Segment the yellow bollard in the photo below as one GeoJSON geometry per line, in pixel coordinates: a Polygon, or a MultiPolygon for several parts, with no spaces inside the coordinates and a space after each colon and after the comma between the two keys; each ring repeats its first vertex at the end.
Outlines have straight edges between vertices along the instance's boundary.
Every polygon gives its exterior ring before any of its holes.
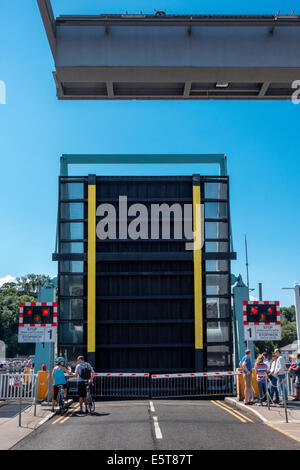
{"type": "MultiPolygon", "coordinates": [[[[244,383],[243,374],[237,376],[237,396],[240,402],[244,399],[244,383]]],[[[252,381],[253,395],[258,398],[259,394],[257,380],[256,370],[252,368],[252,381]]],[[[236,371],[242,372],[242,368],[237,368],[236,371]]]]}
{"type": "MultiPolygon", "coordinates": [[[[37,400],[40,401],[47,400],[48,396],[48,389],[49,371],[38,371],[37,380],[37,400]]],[[[52,382],[53,384],[53,380],[52,378],[52,382]]],[[[52,388],[52,392],[53,394],[53,390],[52,388]]]]}
{"type": "MultiPolygon", "coordinates": [[[[244,383],[243,374],[237,376],[237,396],[240,402],[241,401],[244,399],[244,383]]],[[[237,368],[236,371],[238,372],[242,372],[242,370],[241,368],[237,368]]]]}

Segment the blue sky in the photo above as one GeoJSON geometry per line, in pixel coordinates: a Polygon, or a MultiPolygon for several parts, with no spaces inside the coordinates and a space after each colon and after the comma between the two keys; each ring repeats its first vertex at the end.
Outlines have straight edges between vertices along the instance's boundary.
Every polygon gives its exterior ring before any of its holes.
{"type": "MultiPolygon", "coordinates": [[[[294,303],[292,291],[282,291],[280,287],[291,286],[295,280],[300,282],[299,223],[299,125],[300,107],[288,102],[235,102],[123,101],[117,102],[57,101],[52,73],[54,64],[35,0],[11,0],[0,4],[1,25],[0,36],[0,80],[5,82],[7,89],[7,104],[0,106],[0,142],[1,174],[0,196],[1,206],[0,255],[0,278],[7,275],[20,276],[30,272],[56,274],[56,264],[51,261],[55,240],[59,162],[61,153],[225,153],[228,158],[228,168],[231,184],[231,212],[234,248],[238,255],[238,261],[232,263],[232,273],[245,275],[244,235],[247,234],[251,286],[255,288],[254,295],[258,295],[257,284],[263,282],[263,294],[266,299],[279,299],[284,306],[294,303]]],[[[156,9],[166,9],[167,13],[230,14],[265,14],[299,12],[296,1],[232,2],[205,2],[170,0],[143,1],[53,0],[55,14],[140,12],[151,13],[156,9]]],[[[104,167],[105,174],[190,174],[204,171],[198,165],[179,166],[104,167]]],[[[74,169],[74,174],[88,173],[90,168],[74,169]]]]}

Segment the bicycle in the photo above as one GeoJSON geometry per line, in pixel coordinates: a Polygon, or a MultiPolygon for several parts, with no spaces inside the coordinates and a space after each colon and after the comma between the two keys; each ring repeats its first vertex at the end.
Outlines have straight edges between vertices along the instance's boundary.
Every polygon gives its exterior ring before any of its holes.
{"type": "Polygon", "coordinates": [[[91,391],[91,385],[93,385],[89,382],[87,382],[86,385],[86,402],[87,408],[90,414],[92,415],[95,411],[95,404],[91,391]]]}
{"type": "Polygon", "coordinates": [[[63,414],[65,410],[65,403],[64,392],[63,385],[59,385],[58,402],[59,407],[61,415],[62,414],[63,414]]]}

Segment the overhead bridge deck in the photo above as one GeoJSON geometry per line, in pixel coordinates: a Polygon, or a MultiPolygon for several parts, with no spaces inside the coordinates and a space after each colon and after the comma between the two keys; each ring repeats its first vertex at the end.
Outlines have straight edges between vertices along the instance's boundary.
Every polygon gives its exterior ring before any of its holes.
{"type": "Polygon", "coordinates": [[[290,99],[294,91],[293,82],[300,79],[300,15],[168,15],[161,11],[151,15],[140,14],[134,15],[62,15],[55,18],[50,0],[37,0],[55,63],[54,76],[58,99],[224,99],[277,100],[290,99]]]}

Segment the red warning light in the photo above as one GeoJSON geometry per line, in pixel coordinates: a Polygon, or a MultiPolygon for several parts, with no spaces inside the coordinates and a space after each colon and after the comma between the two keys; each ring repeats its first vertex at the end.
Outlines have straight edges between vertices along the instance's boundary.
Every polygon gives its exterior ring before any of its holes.
{"type": "Polygon", "coordinates": [[[43,315],[46,316],[49,314],[49,310],[47,309],[43,309],[43,315]]]}
{"type": "Polygon", "coordinates": [[[273,314],[274,313],[274,309],[270,307],[269,309],[268,307],[268,314],[273,314]]]}
{"type": "Polygon", "coordinates": [[[32,310],[28,310],[26,311],[27,315],[32,315],[33,311],[32,313],[32,310]]]}
{"type": "Polygon", "coordinates": [[[258,308],[254,307],[252,309],[252,313],[254,314],[258,314],[258,308]]]}

